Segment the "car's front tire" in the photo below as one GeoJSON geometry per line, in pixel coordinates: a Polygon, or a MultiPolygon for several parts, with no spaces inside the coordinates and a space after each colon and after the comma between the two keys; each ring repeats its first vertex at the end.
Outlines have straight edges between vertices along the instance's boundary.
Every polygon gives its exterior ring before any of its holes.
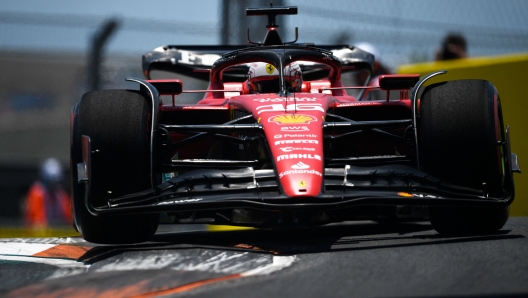
{"type": "MultiPolygon", "coordinates": [[[[499,97],[496,89],[490,82],[482,80],[458,80],[434,84],[425,89],[420,101],[421,143],[421,158],[423,167],[426,172],[443,181],[479,190],[492,197],[499,198],[504,197],[505,153],[501,145],[505,138],[499,97]]],[[[509,206],[486,208],[452,207],[432,207],[430,208],[431,224],[441,234],[452,234],[490,233],[499,229],[505,224],[509,216],[509,206]]]]}
{"type": "Polygon", "coordinates": [[[109,192],[115,197],[144,190],[150,188],[149,129],[149,104],[145,96],[136,91],[120,90],[104,90],[86,93],[74,108],[71,131],[72,206],[75,220],[75,225],[85,240],[97,243],[110,244],[143,242],[149,240],[156,231],[158,223],[159,214],[122,215],[116,216],[93,216],[87,209],[84,203],[85,189],[84,183],[78,183],[76,165],[82,161],[81,139],[84,134],[91,138],[91,176],[89,196],[89,202],[94,206],[106,206],[109,192]]]}

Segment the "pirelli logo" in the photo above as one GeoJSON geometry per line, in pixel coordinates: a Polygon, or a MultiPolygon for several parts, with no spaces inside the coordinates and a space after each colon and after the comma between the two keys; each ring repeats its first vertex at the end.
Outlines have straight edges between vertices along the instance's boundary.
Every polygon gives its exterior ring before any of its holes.
{"type": "Polygon", "coordinates": [[[312,159],[321,160],[321,156],[320,156],[316,154],[312,155],[313,154],[289,154],[285,155],[281,155],[277,157],[277,161],[293,159],[312,159]]]}
{"type": "Polygon", "coordinates": [[[275,141],[275,145],[295,144],[318,144],[318,140],[281,140],[279,141],[275,141]]]}

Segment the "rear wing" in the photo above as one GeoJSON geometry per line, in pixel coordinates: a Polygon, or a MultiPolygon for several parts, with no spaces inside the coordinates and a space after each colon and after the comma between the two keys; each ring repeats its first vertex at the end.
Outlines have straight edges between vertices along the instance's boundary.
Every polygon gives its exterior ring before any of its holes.
{"type": "MultiPolygon", "coordinates": [[[[206,81],[209,79],[209,71],[216,60],[222,57],[223,54],[247,48],[252,48],[255,46],[239,45],[234,45],[228,46],[224,45],[196,46],[185,46],[167,45],[155,49],[142,57],[142,67],[144,75],[147,79],[151,79],[151,72],[155,70],[167,71],[195,78],[206,81]]],[[[360,68],[372,72],[374,64],[374,55],[352,46],[344,45],[318,45],[308,44],[304,45],[294,44],[298,46],[314,47],[334,52],[333,55],[339,58],[343,65],[343,72],[360,68]]],[[[235,81],[244,81],[247,73],[247,68],[241,67],[225,74],[235,81]]],[[[301,68],[308,70],[314,66],[309,64],[306,65],[300,64],[301,68]]]]}

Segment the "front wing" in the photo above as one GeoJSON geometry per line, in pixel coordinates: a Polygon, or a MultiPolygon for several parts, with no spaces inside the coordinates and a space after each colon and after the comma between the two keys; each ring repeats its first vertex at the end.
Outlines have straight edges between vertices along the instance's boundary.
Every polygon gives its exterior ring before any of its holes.
{"type": "Polygon", "coordinates": [[[462,187],[441,181],[412,167],[403,165],[384,165],[386,166],[366,167],[346,166],[342,168],[325,168],[324,183],[320,196],[307,198],[290,198],[282,194],[275,170],[255,170],[251,167],[236,169],[205,169],[191,171],[173,178],[149,190],[114,198],[108,198],[108,206],[94,206],[88,201],[89,185],[85,194],[85,203],[88,210],[96,216],[143,213],[205,211],[228,209],[252,209],[274,211],[298,210],[300,211],[345,209],[360,206],[469,206],[481,207],[506,206],[513,202],[514,193],[513,180],[508,178],[503,198],[488,197],[484,191],[462,187]]]}

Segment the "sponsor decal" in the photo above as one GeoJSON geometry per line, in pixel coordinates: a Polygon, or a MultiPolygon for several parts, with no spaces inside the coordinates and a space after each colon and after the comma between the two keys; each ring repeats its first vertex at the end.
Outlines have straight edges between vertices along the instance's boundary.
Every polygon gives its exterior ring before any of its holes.
{"type": "Polygon", "coordinates": [[[314,134],[286,134],[282,135],[280,134],[276,134],[278,135],[274,135],[275,140],[276,139],[279,139],[284,137],[287,138],[291,137],[298,138],[315,138],[318,136],[314,134]]]}
{"type": "Polygon", "coordinates": [[[301,179],[298,183],[299,187],[306,187],[307,186],[306,181],[302,180],[301,179]]]}
{"type": "Polygon", "coordinates": [[[296,169],[306,169],[310,168],[310,166],[306,164],[305,164],[301,161],[296,164],[291,166],[291,168],[296,169]]]}
{"type": "Polygon", "coordinates": [[[317,135],[315,134],[284,134],[283,136],[286,138],[290,137],[291,138],[317,138],[317,135]]]}
{"type": "Polygon", "coordinates": [[[279,141],[275,141],[275,145],[280,145],[297,144],[318,144],[318,140],[281,140],[279,141]]]}
{"type": "Polygon", "coordinates": [[[383,105],[383,103],[379,102],[353,102],[351,103],[339,103],[338,106],[376,106],[383,105]]]}
{"type": "Polygon", "coordinates": [[[268,122],[274,122],[278,124],[278,125],[299,124],[308,124],[312,122],[316,122],[317,120],[314,116],[301,114],[284,114],[282,115],[277,115],[273,116],[268,119],[268,122]]]}
{"type": "Polygon", "coordinates": [[[230,61],[236,59],[237,55],[230,55],[232,56],[222,57],[224,58],[220,58],[216,61],[219,63],[226,61],[230,61]]]}
{"type": "Polygon", "coordinates": [[[322,177],[322,175],[319,171],[315,170],[311,169],[313,170],[290,170],[279,173],[279,178],[283,178],[285,176],[293,174],[310,174],[317,175],[321,177],[322,177]]]}
{"type": "Polygon", "coordinates": [[[277,161],[293,159],[312,159],[321,160],[321,156],[316,154],[288,154],[286,155],[280,155],[277,157],[277,161]]]}
{"type": "Polygon", "coordinates": [[[298,98],[292,98],[294,97],[288,98],[283,97],[279,97],[277,98],[254,98],[253,101],[258,102],[264,103],[265,102],[285,102],[289,101],[304,102],[314,102],[321,99],[304,97],[298,98]]]}
{"type": "Polygon", "coordinates": [[[160,202],[156,205],[176,204],[181,203],[196,202],[201,201],[204,199],[202,198],[198,198],[194,199],[186,199],[182,200],[166,201],[160,202]]]}
{"type": "Polygon", "coordinates": [[[315,148],[311,148],[297,147],[281,147],[280,150],[284,152],[301,151],[315,151],[315,148]]]}
{"type": "Polygon", "coordinates": [[[191,52],[187,51],[180,51],[181,55],[181,59],[178,60],[178,63],[187,64],[195,64],[195,62],[196,56],[192,55],[191,52]]]}
{"type": "Polygon", "coordinates": [[[325,112],[323,108],[322,109],[322,104],[306,104],[302,103],[304,104],[289,104],[285,106],[282,104],[275,104],[260,106],[255,109],[258,110],[258,114],[265,112],[289,111],[319,111],[324,113],[325,112]]]}
{"type": "Polygon", "coordinates": [[[425,194],[415,194],[404,192],[398,192],[398,195],[404,197],[410,197],[427,198],[442,198],[437,196],[425,194]]]}
{"type": "Polygon", "coordinates": [[[281,127],[281,129],[279,130],[283,131],[294,132],[309,131],[309,128],[306,126],[284,126],[286,127],[281,127]]]}

